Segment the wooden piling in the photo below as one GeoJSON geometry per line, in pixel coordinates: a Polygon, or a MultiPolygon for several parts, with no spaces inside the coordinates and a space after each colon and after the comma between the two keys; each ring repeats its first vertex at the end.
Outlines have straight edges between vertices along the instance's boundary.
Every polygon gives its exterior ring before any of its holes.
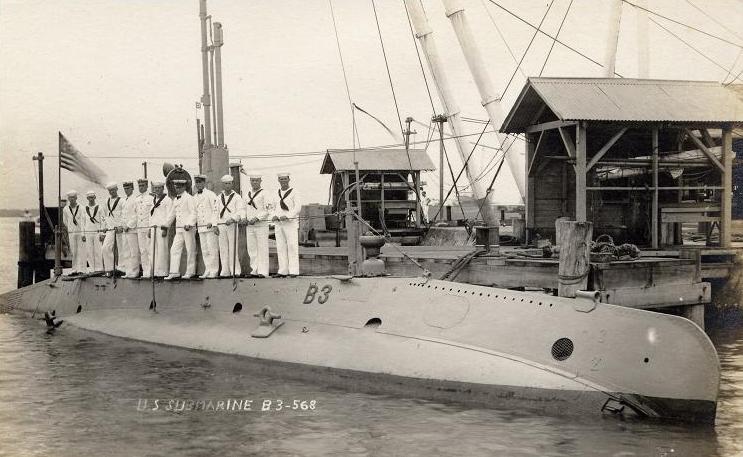
{"type": "Polygon", "coordinates": [[[561,220],[556,220],[557,243],[560,248],[560,254],[558,272],[558,295],[564,297],[575,297],[578,290],[586,290],[590,268],[590,245],[592,238],[592,223],[561,220]]]}
{"type": "Polygon", "coordinates": [[[35,255],[35,223],[32,221],[21,221],[19,224],[19,249],[18,264],[17,287],[20,288],[33,284],[34,268],[33,263],[35,255]]]}

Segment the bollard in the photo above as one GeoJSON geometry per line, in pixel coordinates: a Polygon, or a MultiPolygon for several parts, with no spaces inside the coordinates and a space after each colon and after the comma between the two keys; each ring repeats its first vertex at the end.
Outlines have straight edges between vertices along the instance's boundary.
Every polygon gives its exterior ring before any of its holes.
{"type": "Polygon", "coordinates": [[[560,251],[558,274],[558,295],[564,297],[575,297],[578,290],[586,290],[588,283],[588,276],[590,272],[590,246],[592,238],[592,223],[561,220],[556,220],[557,241],[560,251]]]}

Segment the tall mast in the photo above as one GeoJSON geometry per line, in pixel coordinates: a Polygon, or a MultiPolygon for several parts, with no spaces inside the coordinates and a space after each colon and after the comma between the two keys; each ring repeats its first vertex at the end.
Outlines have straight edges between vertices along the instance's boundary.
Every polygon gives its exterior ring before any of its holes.
{"type": "MultiPolygon", "coordinates": [[[[483,206],[483,218],[488,226],[498,221],[489,209],[491,205],[483,204],[483,200],[488,198],[487,183],[483,180],[477,180],[478,175],[483,171],[479,155],[475,154],[468,158],[471,149],[462,135],[464,131],[461,120],[459,108],[453,96],[444,67],[441,63],[431,28],[419,0],[405,0],[415,32],[433,77],[438,94],[443,106],[452,133],[455,138],[455,143],[462,162],[466,164],[465,171],[478,206],[483,206]]],[[[440,201],[440,206],[445,202],[440,201]]]]}
{"type": "Polygon", "coordinates": [[[610,0],[609,21],[607,31],[607,44],[605,50],[604,61],[605,77],[612,78],[615,76],[615,67],[621,17],[622,0],[610,0]]]}
{"type": "MultiPolygon", "coordinates": [[[[466,17],[464,9],[459,0],[442,0],[448,17],[457,36],[461,48],[481,97],[482,104],[488,113],[492,127],[495,131],[500,147],[504,148],[506,136],[500,133],[499,129],[504,117],[499,97],[496,95],[493,84],[473,36],[466,17]]],[[[516,151],[507,151],[505,155],[505,159],[511,171],[523,201],[525,197],[525,180],[526,168],[523,160],[516,151]]]]}
{"type": "Polygon", "coordinates": [[[207,5],[206,0],[200,0],[200,11],[199,15],[201,23],[201,43],[202,65],[203,92],[201,101],[204,109],[205,134],[204,139],[204,149],[208,148],[212,146],[211,133],[211,111],[210,113],[211,104],[209,82],[209,64],[207,38],[207,5]]]}
{"type": "Polygon", "coordinates": [[[215,122],[217,126],[217,136],[216,140],[217,146],[224,146],[223,106],[222,103],[222,75],[221,52],[221,48],[223,44],[223,33],[221,23],[215,21],[214,26],[214,46],[215,68],[216,75],[215,78],[215,93],[216,117],[215,122]]]}

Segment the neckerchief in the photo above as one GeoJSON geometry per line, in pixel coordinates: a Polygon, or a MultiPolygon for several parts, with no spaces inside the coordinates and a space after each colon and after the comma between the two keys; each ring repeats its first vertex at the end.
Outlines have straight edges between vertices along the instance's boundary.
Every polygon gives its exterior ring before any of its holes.
{"type": "Polygon", "coordinates": [[[154,213],[155,209],[159,207],[164,199],[166,195],[164,194],[160,197],[159,201],[156,196],[154,197],[153,198],[153,206],[151,209],[150,216],[154,215],[154,213]]]}
{"type": "Polygon", "coordinates": [[[68,206],[70,214],[71,214],[73,218],[73,222],[76,227],[78,224],[78,223],[76,218],[79,211],[80,204],[75,206],[75,211],[73,212],[71,207],[68,206]]]}
{"type": "Polygon", "coordinates": [[[100,206],[96,205],[93,207],[94,209],[92,216],[90,213],[90,206],[86,206],[86,212],[89,218],[91,223],[98,223],[98,221],[96,218],[99,207],[100,206]]]}
{"type": "Polygon", "coordinates": [[[248,205],[252,206],[253,208],[257,210],[257,206],[254,202],[254,200],[262,191],[262,189],[259,189],[254,195],[250,190],[248,196],[249,198],[248,205]]]}
{"type": "Polygon", "coordinates": [[[116,208],[121,198],[122,197],[117,197],[114,203],[113,207],[111,207],[111,198],[108,199],[107,202],[108,213],[109,217],[113,217],[113,212],[116,208]]]}
{"type": "Polygon", "coordinates": [[[233,191],[230,195],[226,202],[225,201],[225,194],[221,192],[221,201],[223,205],[223,207],[221,211],[220,212],[220,217],[221,219],[224,215],[225,211],[231,213],[231,211],[228,207],[228,206],[234,197],[236,193],[233,191]]]}
{"type": "Polygon", "coordinates": [[[279,202],[281,209],[285,211],[289,211],[289,209],[284,200],[291,193],[293,189],[291,188],[287,190],[283,196],[281,195],[281,191],[279,188],[278,194],[280,198],[280,202],[279,202]]]}

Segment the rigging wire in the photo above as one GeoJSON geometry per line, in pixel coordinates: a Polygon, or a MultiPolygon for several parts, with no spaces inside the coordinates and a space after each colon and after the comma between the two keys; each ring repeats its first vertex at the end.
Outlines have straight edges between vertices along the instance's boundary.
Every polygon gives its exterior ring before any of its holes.
{"type": "Polygon", "coordinates": [[[389,66],[385,48],[382,36],[376,8],[375,1],[371,0],[372,5],[376,24],[378,32],[378,35],[387,73],[388,78],[391,90],[401,132],[404,138],[405,132],[402,123],[402,121],[396,96],[389,66]]]}
{"type": "Polygon", "coordinates": [[[685,0],[687,3],[700,12],[709,19],[737,38],[743,40],[743,39],[740,35],[718,20],[713,16],[712,16],[696,5],[690,0],[685,0]]]}
{"type": "Polygon", "coordinates": [[[406,15],[410,30],[412,39],[418,60],[421,72],[425,85],[428,96],[431,106],[433,115],[435,115],[436,111],[429,85],[424,69],[417,42],[413,28],[412,23],[408,9],[407,4],[403,1],[403,5],[405,9],[406,15]]]}
{"type": "Polygon", "coordinates": [[[566,10],[559,27],[555,35],[555,40],[553,40],[544,62],[540,70],[539,75],[541,77],[550,57],[557,39],[562,29],[568,15],[572,6],[574,0],[570,0],[570,2],[566,10]]]}
{"type": "Polygon", "coordinates": [[[516,68],[511,75],[508,82],[505,87],[501,93],[501,100],[509,88],[516,74],[520,68],[527,54],[539,32],[541,31],[541,27],[546,19],[550,10],[554,3],[554,0],[551,0],[540,22],[530,40],[527,46],[518,63],[516,68]]]}
{"type": "Polygon", "coordinates": [[[526,79],[528,77],[518,64],[518,59],[508,43],[494,19],[490,11],[485,4],[484,0],[481,0],[481,3],[497,32],[515,63],[517,63],[517,68],[522,74],[526,79]]]}
{"type": "MultiPolygon", "coordinates": [[[[501,5],[494,0],[487,0],[491,3],[509,14],[525,24],[558,43],[587,60],[603,68],[604,65],[591,57],[553,36],[539,29],[539,28],[510,10],[501,5]]],[[[625,77],[615,71],[614,74],[621,78],[625,77]]]]}
{"type": "Polygon", "coordinates": [[[346,71],[340,44],[339,35],[333,7],[332,0],[328,0],[333,26],[340,62],[345,85],[346,92],[352,119],[352,147],[355,149],[358,142],[359,149],[361,147],[355,116],[355,112],[348,82],[347,72],[346,71]]]}
{"type": "MultiPolygon", "coordinates": [[[[466,159],[462,167],[449,190],[446,195],[444,201],[448,200],[451,193],[456,186],[457,182],[466,169],[468,163],[476,149],[479,142],[487,130],[489,123],[484,126],[484,128],[480,133],[478,138],[475,144],[466,159]]],[[[441,211],[442,206],[440,206],[434,217],[428,219],[431,220],[437,220],[438,217],[441,211]]]]}
{"type": "Polygon", "coordinates": [[[653,15],[664,19],[668,21],[685,27],[707,36],[739,48],[743,48],[743,45],[730,41],[717,35],[715,35],[690,25],[661,14],[657,12],[641,6],[631,2],[627,0],[621,0],[622,2],[653,15]]]}
{"type": "MultiPolygon", "coordinates": [[[[652,18],[647,18],[652,22],[677,39],[693,50],[698,54],[716,66],[724,71],[728,74],[732,73],[731,69],[726,68],[712,59],[704,53],[696,48],[692,45],[652,18]]],[[[738,79],[737,75],[734,80],[738,79]]]]}

